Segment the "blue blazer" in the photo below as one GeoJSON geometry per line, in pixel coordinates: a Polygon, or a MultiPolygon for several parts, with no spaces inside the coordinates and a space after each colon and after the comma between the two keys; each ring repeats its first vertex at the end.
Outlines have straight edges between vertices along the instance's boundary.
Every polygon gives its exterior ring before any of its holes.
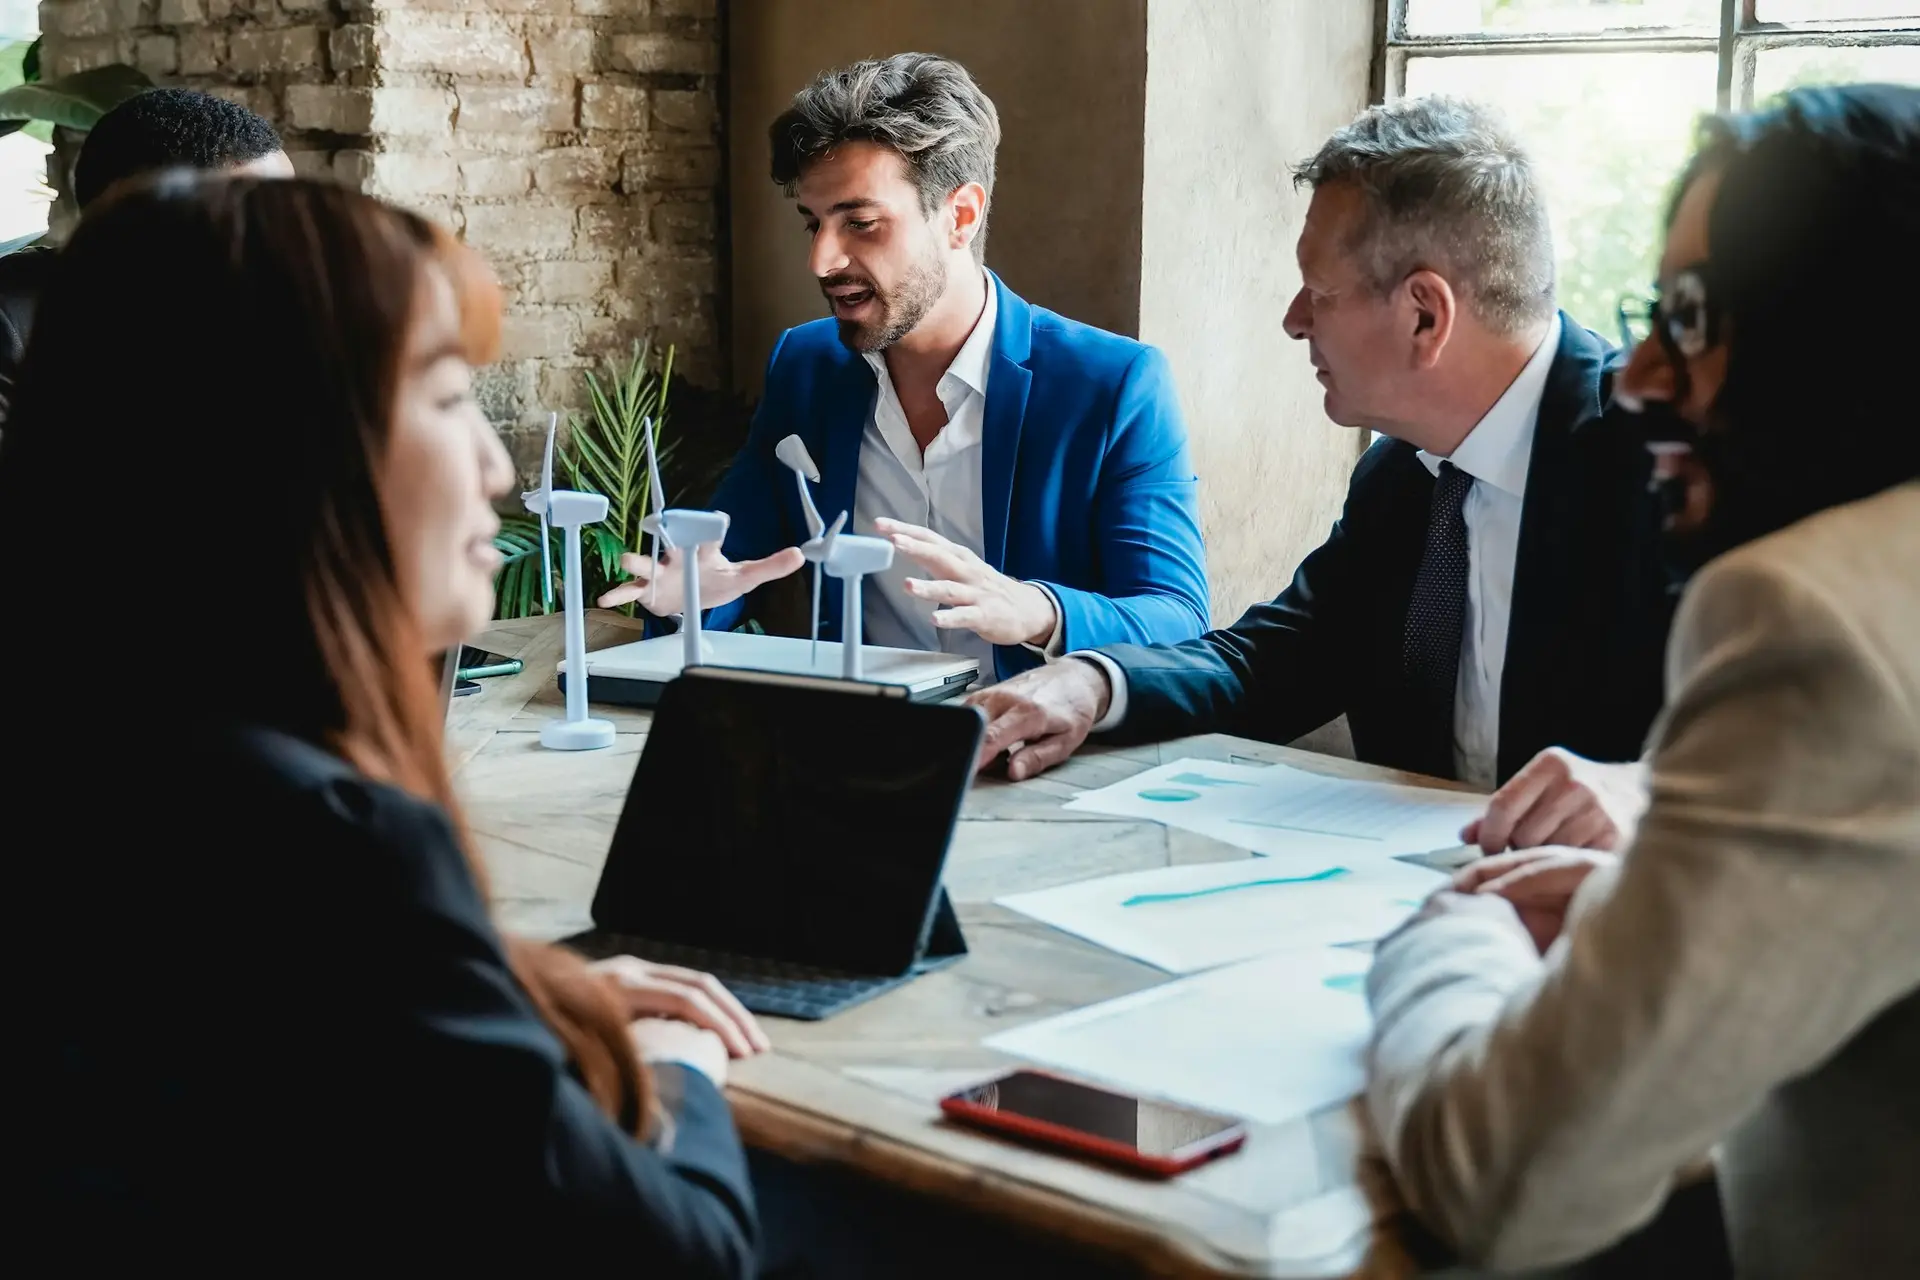
{"type": "MultiPolygon", "coordinates": [[[[1029,305],[989,272],[999,298],[983,426],[984,559],[1003,574],[1048,586],[1060,601],[1067,650],[1121,643],[1173,643],[1199,636],[1209,622],[1209,599],[1196,484],[1169,366],[1159,350],[1029,305]]],[[[775,347],[748,441],[711,502],[733,518],[723,551],[731,559],[754,559],[800,543],[808,536],[791,472],[773,456],[775,444],[790,433],[801,436],[821,471],[814,502],[827,520],[854,507],[859,453],[876,391],[875,375],[862,356],[844,346],[830,317],[786,331],[775,347]]],[[[995,647],[996,674],[1003,679],[1042,660],[1016,644],[995,647]]],[[[824,580],[821,637],[838,639],[841,582],[824,580]]],[[[737,602],[708,611],[706,626],[727,630],[743,620],[746,604],[737,602]]]]}

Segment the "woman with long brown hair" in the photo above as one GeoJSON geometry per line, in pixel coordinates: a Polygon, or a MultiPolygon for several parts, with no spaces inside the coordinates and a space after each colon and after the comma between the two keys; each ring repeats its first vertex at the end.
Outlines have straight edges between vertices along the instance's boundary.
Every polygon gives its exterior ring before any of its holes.
{"type": "Polygon", "coordinates": [[[474,255],[427,222],[328,184],[170,174],[88,212],[49,286],[0,455],[0,556],[15,644],[65,663],[27,679],[10,712],[35,745],[2,774],[9,830],[36,834],[12,904],[37,939],[26,1037],[58,1137],[31,1172],[54,1203],[38,1223],[85,1221],[68,1246],[186,1248],[206,1260],[269,1232],[299,1256],[409,1239],[447,1249],[616,1248],[644,1274],[751,1275],[756,1231],[744,1160],[720,1091],[727,1059],[765,1047],[754,1021],[711,978],[630,961],[595,971],[561,950],[501,940],[487,918],[483,872],[461,825],[444,759],[432,656],[472,633],[492,612],[494,500],[512,485],[512,465],[473,398],[472,367],[492,358],[500,329],[500,292],[474,255]],[[66,614],[38,641],[24,631],[28,602],[78,600],[84,572],[114,607],[148,617],[142,639],[66,614]],[[111,674],[138,653],[146,673],[132,682],[111,674]]]}

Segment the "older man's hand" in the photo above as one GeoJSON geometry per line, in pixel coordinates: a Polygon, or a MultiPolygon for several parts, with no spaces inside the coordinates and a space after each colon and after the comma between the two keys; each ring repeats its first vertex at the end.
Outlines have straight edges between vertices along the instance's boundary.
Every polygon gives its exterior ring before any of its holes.
{"type": "Polygon", "coordinates": [[[1007,757],[1007,777],[1016,781],[1032,777],[1068,758],[1085,740],[1094,725],[1105,715],[1112,695],[1107,676],[1097,664],[1081,659],[1069,659],[1028,671],[969,696],[967,703],[982,708],[989,721],[976,767],[984,768],[1003,754],[1007,757]]]}
{"type": "Polygon", "coordinates": [[[1608,764],[1592,761],[1560,748],[1549,748],[1536,756],[1491,797],[1485,815],[1467,826],[1461,836],[1467,844],[1478,844],[1487,854],[1551,845],[1612,851],[1627,844],[1648,801],[1645,767],[1640,763],[1608,764]]]}

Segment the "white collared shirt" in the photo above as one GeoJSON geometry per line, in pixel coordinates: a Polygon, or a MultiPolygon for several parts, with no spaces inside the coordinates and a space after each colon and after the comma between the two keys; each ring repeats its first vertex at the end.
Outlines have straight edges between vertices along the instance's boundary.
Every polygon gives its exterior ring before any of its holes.
{"type": "MultiPolygon", "coordinates": [[[[1454,756],[1457,779],[1490,789],[1497,779],[1501,690],[1522,511],[1534,436],[1548,375],[1560,342],[1563,325],[1557,313],[1542,341],[1513,382],[1446,460],[1475,478],[1463,507],[1471,561],[1454,709],[1454,756]]],[[[1093,651],[1072,655],[1094,659],[1107,674],[1113,692],[1107,714],[1095,725],[1095,732],[1115,728],[1125,717],[1127,694],[1125,676],[1116,663],[1093,651]]],[[[1437,475],[1442,458],[1423,450],[1416,455],[1430,472],[1437,475]]]]}
{"type": "MultiPolygon", "coordinates": [[[[1559,345],[1561,323],[1557,313],[1542,343],[1506,391],[1446,460],[1475,478],[1463,505],[1469,552],[1468,592],[1454,706],[1454,755],[1457,779],[1491,790],[1497,779],[1501,693],[1521,519],[1534,435],[1550,367],[1559,345]]],[[[1437,477],[1442,458],[1423,450],[1416,456],[1437,477]]]]}
{"type": "MultiPolygon", "coordinates": [[[[984,416],[997,308],[997,290],[989,277],[982,315],[935,388],[949,420],[923,453],[913,436],[882,352],[864,354],[879,384],[863,435],[852,520],[854,531],[871,534],[874,520],[883,517],[919,524],[985,558],[982,465],[984,416]]],[[[928,574],[907,557],[897,555],[890,570],[870,577],[863,605],[865,640],[868,644],[948,653],[979,658],[984,673],[993,672],[993,645],[969,630],[936,628],[931,618],[936,606],[907,594],[904,579],[928,574]]]]}

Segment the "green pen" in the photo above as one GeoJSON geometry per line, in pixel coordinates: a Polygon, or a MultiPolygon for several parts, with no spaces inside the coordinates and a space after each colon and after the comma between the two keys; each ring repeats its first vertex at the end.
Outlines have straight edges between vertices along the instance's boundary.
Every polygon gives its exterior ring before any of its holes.
{"type": "Polygon", "coordinates": [[[523,662],[517,658],[496,664],[457,669],[456,675],[461,680],[477,680],[492,677],[519,674],[523,669],[523,662]]]}

